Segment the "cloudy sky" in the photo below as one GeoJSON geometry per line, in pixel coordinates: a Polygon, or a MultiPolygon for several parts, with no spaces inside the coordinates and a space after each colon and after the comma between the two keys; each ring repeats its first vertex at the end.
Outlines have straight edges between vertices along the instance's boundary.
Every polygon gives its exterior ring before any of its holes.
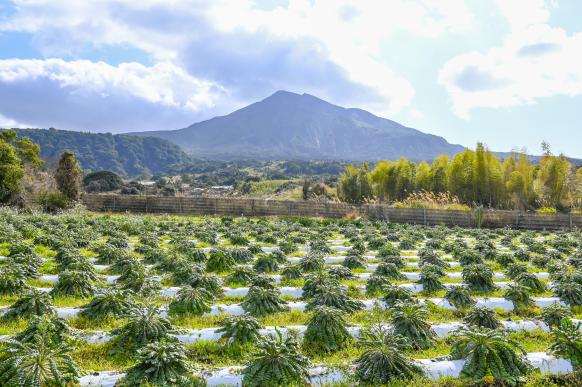
{"type": "Polygon", "coordinates": [[[86,131],[119,132],[181,128],[198,121],[229,112],[281,90],[312,94],[346,107],[358,107],[467,146],[481,140],[497,151],[525,147],[532,153],[539,153],[541,140],[549,141],[554,151],[582,158],[582,0],[161,0],[0,0],[0,127],[52,127],[86,131]]]}

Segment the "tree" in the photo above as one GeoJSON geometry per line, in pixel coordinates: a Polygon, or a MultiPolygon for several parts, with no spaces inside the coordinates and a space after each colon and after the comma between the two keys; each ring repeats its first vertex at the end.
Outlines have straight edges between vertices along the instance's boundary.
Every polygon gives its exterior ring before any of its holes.
{"type": "Polygon", "coordinates": [[[43,162],[40,158],[40,147],[32,142],[26,137],[17,138],[16,132],[9,130],[0,130],[0,203],[6,203],[15,197],[13,196],[22,188],[22,181],[27,167],[36,168],[40,166],[43,162]]]}
{"type": "Polygon", "coordinates": [[[302,355],[299,351],[299,346],[296,339],[293,335],[289,335],[284,339],[279,331],[277,331],[278,337],[270,335],[260,341],[257,345],[258,351],[253,355],[253,359],[243,371],[243,386],[256,387],[301,385],[306,383],[309,378],[308,369],[310,363],[308,358],[302,355]]]}
{"type": "Polygon", "coordinates": [[[422,374],[422,369],[411,360],[404,355],[404,351],[410,349],[410,341],[405,338],[382,326],[378,325],[371,328],[363,330],[359,342],[364,351],[355,362],[356,368],[356,379],[360,384],[373,385],[385,385],[394,380],[406,380],[422,374]]]}
{"type": "Polygon", "coordinates": [[[82,173],[75,155],[66,149],[61,155],[54,177],[56,181],[58,189],[68,200],[75,201],[79,200],[81,195],[81,181],[82,173]]]}
{"type": "Polygon", "coordinates": [[[498,330],[483,328],[466,328],[462,327],[452,333],[453,341],[450,358],[465,360],[461,373],[461,377],[466,378],[474,382],[481,381],[485,378],[490,377],[499,382],[514,385],[518,383],[532,368],[527,360],[525,350],[516,342],[510,339],[498,330]]]}
{"type": "Polygon", "coordinates": [[[340,174],[338,184],[338,197],[343,201],[351,203],[358,204],[372,197],[372,188],[369,179],[368,167],[366,163],[364,163],[361,169],[355,168],[352,166],[346,166],[344,173],[340,174]]]}
{"type": "Polygon", "coordinates": [[[3,351],[3,359],[0,363],[0,384],[6,386],[20,386],[41,387],[53,385],[60,386],[77,384],[80,375],[75,363],[69,354],[71,348],[64,342],[54,343],[46,338],[37,335],[31,342],[23,343],[13,340],[9,340],[5,343],[6,347],[3,351]]]}

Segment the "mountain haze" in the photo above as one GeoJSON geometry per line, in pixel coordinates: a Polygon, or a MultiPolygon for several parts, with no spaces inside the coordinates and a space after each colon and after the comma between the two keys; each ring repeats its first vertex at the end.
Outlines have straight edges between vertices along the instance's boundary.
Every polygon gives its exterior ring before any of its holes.
{"type": "Polygon", "coordinates": [[[337,106],[308,94],[302,95],[284,91],[278,91],[269,97],[229,114],[194,124],[186,128],[177,130],[127,133],[133,135],[158,137],[171,141],[196,157],[227,159],[253,158],[258,159],[329,159],[362,160],[397,159],[402,156],[415,160],[430,160],[441,154],[453,154],[463,150],[462,146],[448,143],[444,138],[403,126],[396,122],[376,116],[364,110],[337,106]]]}

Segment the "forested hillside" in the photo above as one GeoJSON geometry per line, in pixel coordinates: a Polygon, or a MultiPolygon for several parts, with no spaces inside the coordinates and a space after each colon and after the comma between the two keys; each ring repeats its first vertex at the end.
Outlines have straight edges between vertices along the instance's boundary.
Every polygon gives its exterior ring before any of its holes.
{"type": "Polygon", "coordinates": [[[89,133],[72,131],[58,130],[52,129],[15,129],[18,135],[28,137],[34,142],[41,146],[41,157],[49,162],[58,158],[64,149],[69,149],[75,153],[83,169],[92,171],[101,170],[108,170],[123,175],[135,176],[144,173],[156,174],[166,171],[170,165],[188,162],[189,158],[179,147],[166,140],[150,137],[142,137],[122,135],[114,135],[107,133],[89,133]]]}

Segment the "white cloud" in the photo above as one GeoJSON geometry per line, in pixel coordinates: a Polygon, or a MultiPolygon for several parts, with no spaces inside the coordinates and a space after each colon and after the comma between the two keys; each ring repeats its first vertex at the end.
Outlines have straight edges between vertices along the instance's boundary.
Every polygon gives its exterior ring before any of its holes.
{"type": "Polygon", "coordinates": [[[218,99],[226,94],[223,89],[211,83],[194,78],[181,69],[169,63],[159,63],[150,67],[135,63],[123,63],[115,67],[104,62],[76,61],[65,61],[61,59],[31,60],[0,60],[0,104],[5,120],[9,122],[25,122],[37,126],[54,126],[67,129],[80,129],[117,131],[166,128],[170,125],[186,124],[199,113],[213,109],[218,99]]]}
{"type": "Polygon", "coordinates": [[[569,35],[562,29],[553,27],[547,24],[550,14],[549,5],[542,1],[499,1],[500,10],[512,28],[502,46],[491,49],[485,52],[471,52],[459,55],[448,61],[441,70],[439,76],[439,83],[444,86],[451,98],[454,112],[461,117],[469,117],[472,110],[476,108],[502,108],[534,103],[541,98],[556,96],[577,96],[582,94],[582,32],[569,35]]]}
{"type": "MultiPolygon", "coordinates": [[[[287,5],[265,10],[258,8],[253,0],[141,0],[74,1],[64,0],[15,0],[17,13],[0,23],[0,30],[31,32],[35,43],[47,55],[77,55],[87,49],[130,46],[148,53],[155,62],[162,61],[183,69],[196,79],[222,88],[229,94],[229,104],[238,106],[255,100],[279,89],[315,94],[339,104],[362,107],[383,115],[392,115],[410,107],[415,90],[408,80],[395,73],[378,59],[383,41],[401,30],[430,39],[449,32],[464,31],[471,28],[473,17],[462,0],[424,0],[416,2],[405,0],[346,0],[332,1],[290,0],[287,5]]],[[[154,86],[144,90],[148,102],[172,105],[178,98],[172,95],[161,95],[154,86]]],[[[112,88],[125,86],[121,82],[107,84],[112,88]]],[[[150,83],[146,82],[141,86],[131,85],[132,91],[150,83]]]]}

